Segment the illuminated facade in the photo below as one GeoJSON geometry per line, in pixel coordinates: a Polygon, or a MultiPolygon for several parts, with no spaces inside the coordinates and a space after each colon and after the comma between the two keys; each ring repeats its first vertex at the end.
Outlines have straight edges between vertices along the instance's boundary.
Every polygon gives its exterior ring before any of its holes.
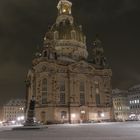
{"type": "Polygon", "coordinates": [[[44,38],[44,44],[42,48],[37,52],[35,57],[32,62],[32,69],[29,70],[26,81],[27,91],[26,97],[28,102],[27,103],[27,109],[31,98],[34,96],[36,100],[36,119],[44,123],[49,122],[71,122],[75,123],[93,120],[97,121],[100,120],[108,120],[112,119],[111,87],[111,82],[112,70],[108,66],[106,60],[104,56],[104,52],[102,44],[100,40],[96,38],[93,44],[91,53],[93,57],[91,62],[87,61],[88,53],[86,43],[86,37],[82,31],[82,27],[75,24],[73,16],[71,11],[72,3],[66,0],[60,0],[57,6],[58,10],[58,15],[55,23],[49,30],[46,34],[44,38]]]}
{"type": "Polygon", "coordinates": [[[140,85],[136,85],[134,86],[130,88],[129,87],[128,93],[129,91],[128,98],[130,109],[130,114],[129,119],[136,120],[140,120],[140,85]]]}
{"type": "Polygon", "coordinates": [[[16,99],[14,100],[10,100],[5,106],[4,104],[3,110],[4,116],[3,120],[6,121],[18,121],[17,118],[20,117],[24,116],[25,111],[24,113],[25,105],[25,100],[20,99],[16,99]]]}
{"type": "Polygon", "coordinates": [[[0,123],[3,119],[3,109],[4,108],[0,107],[0,123]]]}
{"type": "Polygon", "coordinates": [[[128,91],[121,90],[117,89],[116,89],[112,91],[112,94],[113,98],[112,96],[114,111],[114,117],[116,121],[125,121],[129,119],[129,113],[130,111],[128,99],[128,91]]]}

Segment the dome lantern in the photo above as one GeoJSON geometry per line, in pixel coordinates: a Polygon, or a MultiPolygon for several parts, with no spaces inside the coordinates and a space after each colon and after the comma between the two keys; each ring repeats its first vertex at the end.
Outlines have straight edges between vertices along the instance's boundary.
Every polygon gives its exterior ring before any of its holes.
{"type": "Polygon", "coordinates": [[[62,22],[67,19],[69,20],[72,25],[73,23],[73,16],[71,15],[71,11],[72,3],[70,1],[66,0],[60,0],[57,6],[58,12],[58,16],[56,22],[58,25],[61,21],[62,22]]]}
{"type": "Polygon", "coordinates": [[[60,16],[62,14],[71,15],[71,11],[72,3],[67,0],[60,0],[57,6],[59,13],[60,16]]]}

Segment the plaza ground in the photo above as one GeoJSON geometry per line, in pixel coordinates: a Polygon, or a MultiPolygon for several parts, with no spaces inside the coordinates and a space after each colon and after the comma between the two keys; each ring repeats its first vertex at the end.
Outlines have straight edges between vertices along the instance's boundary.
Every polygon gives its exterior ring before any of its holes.
{"type": "Polygon", "coordinates": [[[79,124],[71,125],[67,124],[61,125],[54,125],[48,126],[48,128],[47,129],[39,130],[18,131],[13,131],[12,132],[11,127],[1,127],[0,130],[0,140],[140,140],[140,122],[128,122],[120,123],[122,122],[118,123],[105,123],[85,124],[79,124]]]}

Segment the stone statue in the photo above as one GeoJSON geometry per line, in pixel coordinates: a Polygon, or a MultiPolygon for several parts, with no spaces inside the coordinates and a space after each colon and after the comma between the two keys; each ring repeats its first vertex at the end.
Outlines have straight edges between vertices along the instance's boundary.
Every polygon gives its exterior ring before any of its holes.
{"type": "Polygon", "coordinates": [[[30,110],[34,110],[35,108],[35,102],[34,97],[33,97],[30,102],[29,109],[30,110]]]}
{"type": "Polygon", "coordinates": [[[40,129],[47,128],[47,126],[41,124],[34,121],[35,111],[35,102],[36,104],[34,97],[34,95],[30,101],[29,108],[28,109],[26,123],[25,121],[24,126],[19,127],[15,127],[11,130],[29,130],[40,129]]]}
{"type": "Polygon", "coordinates": [[[34,95],[30,101],[29,108],[27,114],[27,118],[25,123],[24,126],[32,126],[36,125],[34,121],[35,109],[35,102],[34,95]]]}

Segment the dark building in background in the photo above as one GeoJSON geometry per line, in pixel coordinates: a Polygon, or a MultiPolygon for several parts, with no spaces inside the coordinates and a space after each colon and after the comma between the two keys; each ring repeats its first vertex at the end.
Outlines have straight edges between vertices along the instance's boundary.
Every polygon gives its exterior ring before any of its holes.
{"type": "Polygon", "coordinates": [[[114,116],[117,121],[134,120],[140,120],[140,85],[136,85],[130,88],[126,91],[117,89],[112,90],[112,96],[114,112],[114,116]]]}
{"type": "Polygon", "coordinates": [[[130,119],[136,120],[140,120],[140,85],[136,85],[132,87],[128,90],[129,95],[128,93],[128,98],[130,109],[130,119]]]}
{"type": "Polygon", "coordinates": [[[3,106],[3,121],[6,121],[4,122],[9,121],[18,121],[16,122],[24,120],[25,113],[24,115],[25,111],[24,112],[25,107],[25,100],[21,99],[13,99],[11,100],[6,104],[3,106]]]}
{"type": "Polygon", "coordinates": [[[115,89],[113,90],[112,91],[112,96],[114,111],[114,117],[116,121],[125,121],[129,119],[130,108],[129,106],[128,95],[128,91],[116,89],[115,89]]]}

